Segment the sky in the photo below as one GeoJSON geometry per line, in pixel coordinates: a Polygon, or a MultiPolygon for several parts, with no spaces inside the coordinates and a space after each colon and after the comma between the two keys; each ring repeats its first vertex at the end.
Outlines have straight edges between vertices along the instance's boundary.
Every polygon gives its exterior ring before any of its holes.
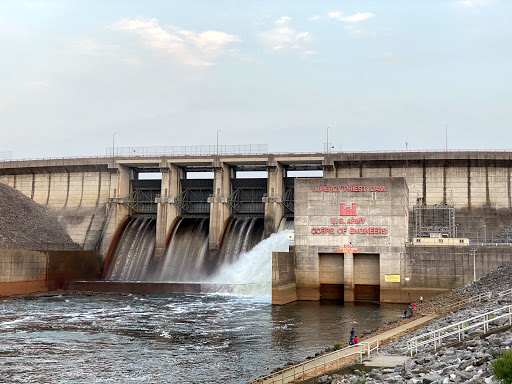
{"type": "Polygon", "coordinates": [[[512,0],[420,0],[274,1],[225,0],[209,1],[123,1],[70,0],[14,1],[2,0],[0,4],[0,157],[27,158],[104,155],[115,139],[115,147],[216,145],[217,137],[220,145],[267,144],[269,152],[323,152],[329,133],[329,147],[334,151],[420,150],[468,149],[509,150],[512,142],[512,0]]]}

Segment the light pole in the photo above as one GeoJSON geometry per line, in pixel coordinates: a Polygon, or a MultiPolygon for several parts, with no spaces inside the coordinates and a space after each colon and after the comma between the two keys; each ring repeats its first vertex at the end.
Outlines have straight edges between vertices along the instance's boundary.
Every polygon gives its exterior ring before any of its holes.
{"type": "Polygon", "coordinates": [[[326,140],[327,138],[326,149],[327,153],[329,153],[329,128],[331,127],[327,127],[327,135],[326,140]]]}
{"type": "Polygon", "coordinates": [[[217,137],[217,142],[216,147],[217,157],[219,154],[219,134],[221,131],[222,130],[218,130],[217,132],[216,139],[217,137]]]}
{"type": "Polygon", "coordinates": [[[448,149],[448,129],[447,124],[446,122],[445,129],[445,150],[447,153],[448,149]]]}
{"type": "Polygon", "coordinates": [[[476,248],[470,249],[473,256],[473,273],[474,271],[473,282],[477,281],[476,280],[476,252],[477,252],[476,248]]]}
{"type": "Polygon", "coordinates": [[[112,153],[113,163],[113,167],[115,167],[115,135],[119,132],[117,131],[113,133],[112,140],[112,153]]]}

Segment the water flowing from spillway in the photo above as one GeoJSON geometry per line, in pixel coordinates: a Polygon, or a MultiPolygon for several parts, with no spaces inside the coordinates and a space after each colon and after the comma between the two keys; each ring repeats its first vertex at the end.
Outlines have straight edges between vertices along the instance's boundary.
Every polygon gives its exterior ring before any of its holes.
{"type": "Polygon", "coordinates": [[[293,231],[294,229],[294,219],[292,218],[287,218],[284,223],[283,228],[283,230],[289,230],[293,231]]]}
{"type": "Polygon", "coordinates": [[[270,295],[272,287],[272,252],[285,252],[289,251],[290,240],[287,235],[294,233],[292,230],[283,230],[258,243],[255,247],[248,251],[241,254],[237,260],[232,263],[226,263],[210,278],[211,282],[219,284],[237,284],[241,285],[239,292],[244,294],[244,286],[248,284],[248,288],[252,294],[265,295],[270,295]]]}
{"type": "Polygon", "coordinates": [[[171,235],[170,242],[161,259],[154,264],[147,276],[147,280],[152,281],[171,281],[180,282],[201,281],[215,266],[209,258],[208,244],[209,236],[209,219],[181,219],[176,225],[171,235]]]}
{"type": "Polygon", "coordinates": [[[208,249],[209,239],[209,219],[180,219],[173,230],[168,247],[159,259],[155,259],[155,244],[156,232],[154,219],[136,218],[129,221],[119,237],[105,275],[105,280],[120,281],[190,282],[206,282],[230,285],[234,284],[239,285],[257,284],[268,290],[271,285],[271,251],[287,250],[288,240],[286,236],[290,231],[283,231],[263,241],[264,231],[264,221],[260,218],[232,218],[227,227],[219,251],[211,254],[208,249]]]}
{"type": "Polygon", "coordinates": [[[135,281],[144,279],[151,260],[154,254],[156,237],[156,220],[147,218],[132,218],[126,225],[121,234],[114,249],[111,259],[104,276],[104,280],[121,281],[135,281]]]}
{"type": "Polygon", "coordinates": [[[234,218],[230,220],[226,230],[223,241],[218,253],[217,258],[220,266],[226,264],[230,264],[236,261],[242,253],[246,252],[253,248],[258,243],[263,240],[264,234],[264,223],[263,219],[257,218],[234,218]]]}
{"type": "Polygon", "coordinates": [[[231,263],[237,260],[240,254],[253,248],[263,237],[263,219],[250,218],[244,219],[238,219],[232,218],[228,225],[220,248],[216,255],[211,255],[208,248],[209,238],[209,219],[181,219],[172,233],[170,243],[161,259],[151,267],[151,271],[148,275],[148,280],[155,281],[196,282],[204,282],[222,266],[226,263],[231,263]]]}

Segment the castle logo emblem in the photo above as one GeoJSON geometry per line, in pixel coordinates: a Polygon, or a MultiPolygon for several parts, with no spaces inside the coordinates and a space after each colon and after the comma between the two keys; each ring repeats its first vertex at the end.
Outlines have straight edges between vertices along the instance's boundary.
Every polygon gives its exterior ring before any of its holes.
{"type": "Polygon", "coordinates": [[[357,207],[357,203],[352,203],[352,207],[345,207],[345,205],[344,203],[340,203],[340,216],[357,216],[357,210],[356,212],[357,207]]]}

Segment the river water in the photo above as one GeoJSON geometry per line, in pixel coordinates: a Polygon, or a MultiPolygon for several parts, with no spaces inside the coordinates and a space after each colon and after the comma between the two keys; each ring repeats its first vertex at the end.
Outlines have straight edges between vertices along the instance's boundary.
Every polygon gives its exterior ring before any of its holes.
{"type": "Polygon", "coordinates": [[[316,302],[301,302],[280,306],[271,306],[269,296],[240,296],[213,294],[195,295],[176,294],[170,295],[130,295],[69,296],[41,297],[34,300],[14,299],[0,301],[0,382],[19,383],[245,383],[289,362],[301,360],[337,342],[347,342],[351,326],[359,333],[400,317],[405,305],[371,304],[327,304],[316,302]]]}

